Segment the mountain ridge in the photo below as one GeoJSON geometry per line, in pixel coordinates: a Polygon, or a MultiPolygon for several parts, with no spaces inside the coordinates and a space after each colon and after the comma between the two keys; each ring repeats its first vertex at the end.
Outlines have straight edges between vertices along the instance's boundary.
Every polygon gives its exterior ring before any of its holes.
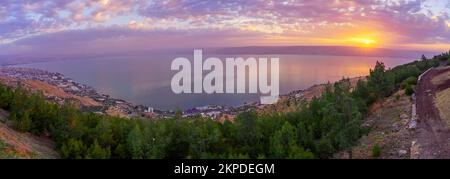
{"type": "Polygon", "coordinates": [[[323,55],[346,56],[358,56],[379,57],[416,58],[422,55],[430,56],[435,54],[434,52],[426,51],[407,50],[384,48],[372,48],[366,47],[344,46],[244,46],[242,47],[228,47],[215,49],[211,50],[215,53],[224,54],[281,54],[304,55],[323,55]]]}

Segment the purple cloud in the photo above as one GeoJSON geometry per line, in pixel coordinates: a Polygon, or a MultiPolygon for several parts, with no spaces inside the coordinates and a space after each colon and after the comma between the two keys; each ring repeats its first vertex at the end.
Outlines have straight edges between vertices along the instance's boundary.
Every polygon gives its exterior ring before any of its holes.
{"type": "Polygon", "coordinates": [[[449,43],[450,41],[448,21],[450,20],[446,12],[439,14],[431,14],[431,17],[420,12],[423,8],[425,0],[397,1],[362,0],[354,1],[340,1],[340,2],[328,0],[306,1],[281,1],[259,0],[252,1],[244,0],[231,0],[207,1],[185,0],[178,1],[172,0],[151,2],[147,7],[140,8],[141,15],[152,18],[170,18],[188,19],[197,24],[201,24],[206,21],[212,21],[217,24],[231,25],[227,22],[233,18],[248,18],[252,23],[256,22],[260,24],[271,24],[286,27],[285,31],[290,31],[289,27],[296,23],[300,24],[304,28],[310,30],[316,30],[319,23],[345,23],[366,26],[374,24],[384,31],[397,34],[399,37],[399,43],[449,43]],[[209,19],[216,17],[213,21],[209,19]]]}
{"type": "MultiPolygon", "coordinates": [[[[19,40],[12,44],[0,45],[0,49],[4,49],[3,52],[8,53],[13,49],[17,53],[35,54],[48,55],[48,56],[65,54],[67,55],[94,54],[123,53],[135,51],[165,50],[172,49],[206,48],[230,46],[239,43],[243,45],[252,45],[252,42],[264,38],[264,34],[258,33],[235,30],[206,30],[202,29],[189,31],[179,30],[146,30],[132,29],[121,27],[111,27],[109,28],[99,28],[79,30],[72,30],[46,34],[23,39],[19,40]],[[240,41],[249,41],[247,43],[240,41]]],[[[4,55],[1,51],[0,55],[4,55]]]]}
{"type": "Polygon", "coordinates": [[[277,0],[164,0],[158,1],[136,0],[60,0],[56,1],[48,0],[1,0],[0,5],[0,43],[20,49],[40,49],[44,47],[61,48],[61,44],[78,48],[93,47],[81,51],[98,50],[97,46],[103,50],[112,49],[118,49],[122,43],[135,43],[134,47],[139,48],[138,44],[154,48],[168,47],[183,44],[184,40],[190,40],[201,39],[203,44],[215,44],[221,41],[225,44],[238,45],[242,43],[255,44],[267,39],[276,37],[289,38],[299,37],[315,39],[333,38],[337,34],[351,33],[361,29],[379,31],[383,34],[387,34],[399,44],[430,44],[439,43],[450,44],[450,26],[449,9],[450,3],[439,4],[432,0],[404,0],[400,1],[386,0],[343,0],[339,1],[331,0],[277,0]],[[146,45],[151,41],[160,40],[160,44],[146,45]],[[178,43],[174,42],[181,39],[178,43]]]}

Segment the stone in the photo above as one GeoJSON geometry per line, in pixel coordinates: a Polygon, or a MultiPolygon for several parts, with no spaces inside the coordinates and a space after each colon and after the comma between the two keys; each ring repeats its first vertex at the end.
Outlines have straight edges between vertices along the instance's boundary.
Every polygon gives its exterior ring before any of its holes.
{"type": "Polygon", "coordinates": [[[405,156],[407,153],[407,151],[405,150],[399,150],[398,153],[400,156],[405,156]]]}
{"type": "Polygon", "coordinates": [[[417,125],[417,121],[415,120],[411,120],[408,126],[409,129],[416,129],[417,125]]]}
{"type": "Polygon", "coordinates": [[[402,119],[407,119],[408,117],[408,115],[406,114],[401,114],[400,117],[402,119]]]}
{"type": "Polygon", "coordinates": [[[392,126],[392,132],[398,132],[401,128],[399,124],[398,123],[394,123],[392,126]]]}

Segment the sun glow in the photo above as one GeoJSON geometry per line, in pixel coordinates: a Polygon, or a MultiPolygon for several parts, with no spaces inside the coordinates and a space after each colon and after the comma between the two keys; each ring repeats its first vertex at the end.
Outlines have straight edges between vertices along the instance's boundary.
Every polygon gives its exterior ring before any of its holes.
{"type": "Polygon", "coordinates": [[[356,45],[364,47],[372,47],[376,45],[377,41],[375,39],[371,38],[350,38],[349,41],[350,42],[356,45]]]}

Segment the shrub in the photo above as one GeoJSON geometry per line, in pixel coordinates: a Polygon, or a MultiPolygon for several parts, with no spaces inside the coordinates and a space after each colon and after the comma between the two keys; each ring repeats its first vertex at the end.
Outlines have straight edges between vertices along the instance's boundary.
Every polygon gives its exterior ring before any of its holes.
{"type": "Polygon", "coordinates": [[[412,76],[413,77],[410,77],[405,80],[404,79],[404,83],[411,85],[416,85],[417,83],[418,78],[417,80],[417,78],[412,76]]]}
{"type": "Polygon", "coordinates": [[[401,96],[402,95],[397,94],[395,95],[395,99],[396,101],[400,100],[401,96]]]}
{"type": "Polygon", "coordinates": [[[410,77],[409,77],[406,79],[402,81],[401,86],[400,84],[401,89],[405,89],[409,86],[413,86],[418,84],[417,83],[418,79],[416,77],[412,76],[410,77]]]}
{"type": "Polygon", "coordinates": [[[377,144],[373,146],[372,151],[372,157],[376,158],[380,157],[381,153],[381,147],[377,144]]]}
{"type": "Polygon", "coordinates": [[[411,96],[414,92],[414,88],[415,86],[414,85],[410,85],[408,84],[405,88],[405,94],[409,96],[411,96]]]}

